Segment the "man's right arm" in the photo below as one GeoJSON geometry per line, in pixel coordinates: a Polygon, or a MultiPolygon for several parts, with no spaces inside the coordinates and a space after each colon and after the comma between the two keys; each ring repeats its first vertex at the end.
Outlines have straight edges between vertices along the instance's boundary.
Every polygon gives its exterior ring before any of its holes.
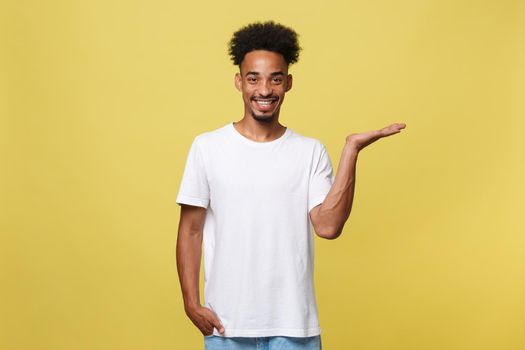
{"type": "Polygon", "coordinates": [[[203,229],[206,215],[206,208],[195,206],[181,204],[181,211],[178,232],[176,252],[177,260],[177,268],[181,285],[185,312],[192,321],[201,331],[205,335],[211,335],[215,326],[220,332],[223,328],[215,313],[211,310],[201,306],[199,294],[199,283],[200,265],[202,250],[203,229]]]}
{"type": "Polygon", "coordinates": [[[184,302],[185,310],[200,305],[199,288],[199,279],[204,221],[205,221],[206,209],[202,207],[186,205],[181,205],[181,210],[178,233],[176,253],[177,257],[177,266],[184,302]]]}

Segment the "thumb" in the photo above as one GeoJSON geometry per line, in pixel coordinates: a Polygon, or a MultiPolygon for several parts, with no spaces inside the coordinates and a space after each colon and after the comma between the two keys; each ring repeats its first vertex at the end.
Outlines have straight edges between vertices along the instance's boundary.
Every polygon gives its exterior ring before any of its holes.
{"type": "Polygon", "coordinates": [[[213,322],[214,327],[221,333],[224,333],[224,328],[220,321],[216,318],[215,318],[213,322]]]}

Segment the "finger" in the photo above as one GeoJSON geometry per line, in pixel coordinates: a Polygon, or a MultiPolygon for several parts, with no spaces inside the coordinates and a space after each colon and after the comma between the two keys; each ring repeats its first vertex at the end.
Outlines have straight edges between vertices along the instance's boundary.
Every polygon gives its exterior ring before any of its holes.
{"type": "Polygon", "coordinates": [[[394,124],[392,124],[388,129],[393,132],[398,132],[405,127],[405,125],[398,123],[394,124]]]}
{"type": "Polygon", "coordinates": [[[224,328],[222,324],[219,319],[217,314],[213,309],[209,308],[209,309],[212,314],[212,319],[211,321],[214,327],[221,333],[225,332],[224,331],[224,328]]]}
{"type": "Polygon", "coordinates": [[[214,318],[213,322],[213,326],[221,333],[223,333],[224,332],[224,328],[221,322],[216,318],[214,318]]]}
{"type": "Polygon", "coordinates": [[[206,320],[206,324],[204,328],[205,328],[203,333],[205,334],[203,335],[209,335],[213,334],[214,327],[213,323],[208,320],[206,320]]]}

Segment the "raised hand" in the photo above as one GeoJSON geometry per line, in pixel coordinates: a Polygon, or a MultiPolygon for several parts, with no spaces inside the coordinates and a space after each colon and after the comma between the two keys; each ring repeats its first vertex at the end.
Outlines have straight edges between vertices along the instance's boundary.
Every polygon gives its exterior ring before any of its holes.
{"type": "Polygon", "coordinates": [[[383,137],[389,136],[401,132],[399,131],[407,126],[403,123],[395,123],[381,129],[360,133],[355,133],[351,134],[346,137],[346,143],[351,146],[354,150],[358,152],[365,147],[383,137]]]}

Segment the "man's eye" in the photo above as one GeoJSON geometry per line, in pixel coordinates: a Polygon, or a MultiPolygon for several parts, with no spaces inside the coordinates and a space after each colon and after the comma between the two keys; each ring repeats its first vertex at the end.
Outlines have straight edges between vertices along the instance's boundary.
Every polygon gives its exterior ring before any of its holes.
{"type": "Polygon", "coordinates": [[[247,80],[250,82],[255,82],[256,80],[257,79],[253,77],[249,77],[247,80]]]}
{"type": "Polygon", "coordinates": [[[282,82],[282,79],[280,78],[274,78],[274,82],[278,83],[282,82]]]}

